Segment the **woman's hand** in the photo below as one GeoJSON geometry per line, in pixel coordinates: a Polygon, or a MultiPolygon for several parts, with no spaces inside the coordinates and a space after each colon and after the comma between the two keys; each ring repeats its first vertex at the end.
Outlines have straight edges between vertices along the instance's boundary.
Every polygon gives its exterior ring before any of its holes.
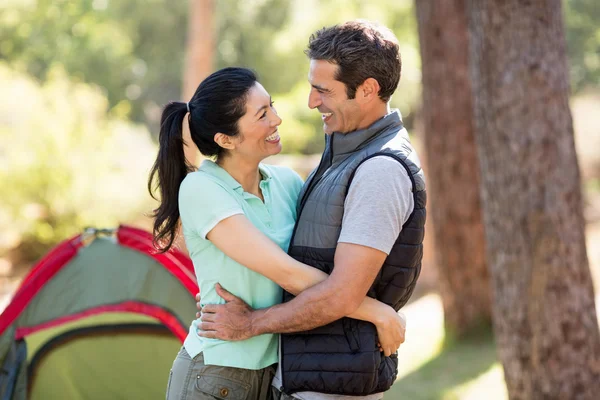
{"type": "Polygon", "coordinates": [[[396,312],[393,308],[388,306],[387,311],[383,314],[381,316],[375,324],[379,340],[378,346],[383,353],[387,357],[396,352],[400,346],[405,341],[406,321],[405,315],[401,312],[396,312]]]}

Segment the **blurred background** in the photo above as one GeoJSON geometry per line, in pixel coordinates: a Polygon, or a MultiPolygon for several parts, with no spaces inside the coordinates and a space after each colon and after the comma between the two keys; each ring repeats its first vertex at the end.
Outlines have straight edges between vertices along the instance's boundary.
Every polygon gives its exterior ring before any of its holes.
{"type": "MultiPolygon", "coordinates": [[[[123,222],[150,230],[149,214],[155,205],[146,190],[148,172],[156,156],[158,125],[162,106],[172,100],[187,101],[204,75],[224,66],[247,66],[257,71],[261,82],[272,95],[283,122],[280,129],[284,152],[268,162],[291,166],[304,176],[317,164],[324,144],[320,114],[307,108],[308,85],[307,81],[308,61],[303,52],[310,34],[319,28],[355,18],[375,19],[391,28],[399,39],[403,64],[401,81],[391,105],[401,110],[405,124],[424,159],[438,156],[425,151],[421,57],[417,11],[412,0],[218,0],[173,1],[159,0],[0,0],[0,291],[3,306],[32,264],[59,242],[82,231],[86,226],[111,227],[123,222]]],[[[406,310],[408,321],[407,341],[401,350],[401,372],[393,392],[411,399],[506,398],[503,376],[495,351],[493,335],[486,324],[475,334],[451,336],[445,330],[442,298],[433,231],[429,228],[422,274],[417,292],[406,310]]],[[[588,254],[596,288],[600,283],[600,11],[598,0],[563,0],[571,89],[570,101],[583,191],[588,254]]]]}

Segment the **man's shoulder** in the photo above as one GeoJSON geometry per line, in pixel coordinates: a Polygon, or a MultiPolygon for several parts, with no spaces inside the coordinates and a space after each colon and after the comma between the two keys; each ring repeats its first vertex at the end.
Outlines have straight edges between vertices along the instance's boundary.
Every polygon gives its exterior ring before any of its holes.
{"type": "Polygon", "coordinates": [[[410,181],[409,174],[404,165],[393,156],[380,154],[368,159],[362,162],[355,171],[353,181],[371,181],[379,183],[386,180],[399,181],[406,183],[408,178],[409,183],[410,181]]]}

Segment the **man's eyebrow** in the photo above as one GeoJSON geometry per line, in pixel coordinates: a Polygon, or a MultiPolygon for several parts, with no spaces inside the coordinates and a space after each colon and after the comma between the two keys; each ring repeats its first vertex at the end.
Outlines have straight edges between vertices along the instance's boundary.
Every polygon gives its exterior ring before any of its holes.
{"type": "Polygon", "coordinates": [[[272,101],[272,99],[270,96],[269,101],[269,106],[265,105],[264,105],[258,109],[254,116],[256,116],[263,110],[267,108],[271,105],[272,101]]]}
{"type": "Polygon", "coordinates": [[[314,84],[311,84],[312,87],[320,91],[326,92],[330,92],[330,90],[322,87],[318,85],[314,84]]]}

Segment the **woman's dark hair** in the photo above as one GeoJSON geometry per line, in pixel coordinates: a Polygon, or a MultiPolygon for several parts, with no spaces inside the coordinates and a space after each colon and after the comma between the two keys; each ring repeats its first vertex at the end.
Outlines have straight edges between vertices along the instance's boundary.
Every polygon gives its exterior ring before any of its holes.
{"type": "Polygon", "coordinates": [[[258,81],[254,72],[245,68],[230,68],[222,69],[212,74],[202,81],[188,104],[181,102],[172,102],[164,107],[161,118],[158,155],[149,175],[148,190],[153,198],[160,201],[159,207],[153,211],[154,223],[153,229],[154,245],[160,252],[166,252],[171,248],[176,237],[180,214],[178,204],[178,194],[180,186],[186,175],[195,168],[185,159],[182,125],[189,106],[188,122],[192,141],[205,157],[220,157],[225,150],[214,141],[215,133],[221,133],[231,136],[238,135],[238,121],[245,113],[245,107],[249,90],[258,81]],[[159,192],[160,198],[155,197],[154,190],[159,192]]]}

